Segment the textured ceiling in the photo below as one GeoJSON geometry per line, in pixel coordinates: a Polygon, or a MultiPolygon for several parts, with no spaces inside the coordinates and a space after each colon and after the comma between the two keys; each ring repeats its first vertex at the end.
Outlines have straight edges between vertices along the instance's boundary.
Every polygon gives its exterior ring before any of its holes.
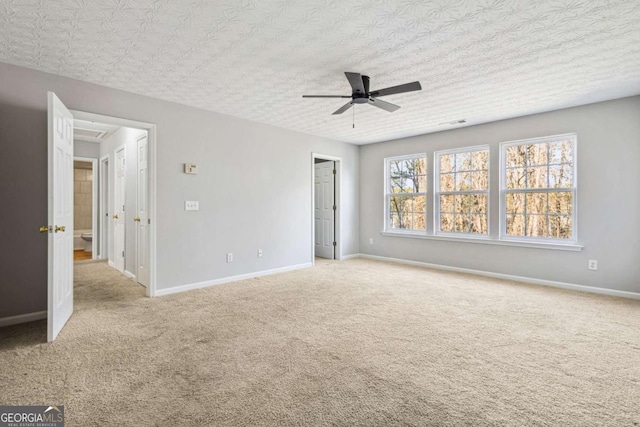
{"type": "Polygon", "coordinates": [[[563,0],[559,1],[481,0],[476,1],[372,0],[271,0],[201,1],[171,0],[60,0],[54,1],[0,0],[0,62],[10,63],[329,138],[356,143],[366,143],[447,129],[441,123],[466,118],[469,125],[640,93],[640,0],[563,0]],[[370,75],[372,90],[419,79],[424,90],[383,98],[403,107],[394,114],[365,105],[355,107],[356,128],[352,129],[352,111],[336,117],[330,114],[345,102],[339,99],[301,99],[302,94],[351,94],[344,70],[370,75]]]}

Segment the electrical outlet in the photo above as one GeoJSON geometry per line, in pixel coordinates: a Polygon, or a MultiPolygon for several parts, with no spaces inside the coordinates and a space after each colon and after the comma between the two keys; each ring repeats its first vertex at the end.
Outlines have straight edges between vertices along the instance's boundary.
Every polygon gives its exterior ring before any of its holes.
{"type": "Polygon", "coordinates": [[[596,270],[598,269],[598,265],[597,260],[589,260],[588,263],[588,269],[591,270],[596,270]]]}
{"type": "Polygon", "coordinates": [[[263,256],[263,252],[262,249],[258,249],[257,255],[258,257],[262,257],[263,256]]]}
{"type": "Polygon", "coordinates": [[[227,263],[229,263],[233,262],[233,254],[231,253],[227,253],[227,263]]]}
{"type": "Polygon", "coordinates": [[[369,244],[372,245],[374,244],[374,239],[372,238],[369,239],[369,244]]]}
{"type": "Polygon", "coordinates": [[[198,211],[199,209],[199,202],[197,201],[185,201],[185,210],[188,211],[198,211]]]}

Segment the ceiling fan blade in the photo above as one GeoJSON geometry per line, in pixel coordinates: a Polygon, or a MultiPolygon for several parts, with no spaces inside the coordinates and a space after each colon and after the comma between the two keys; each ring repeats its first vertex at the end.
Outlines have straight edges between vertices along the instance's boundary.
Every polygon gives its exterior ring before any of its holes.
{"type": "Polygon", "coordinates": [[[343,113],[353,106],[352,102],[348,102],[348,103],[344,105],[333,113],[333,115],[341,114],[343,113]]]}
{"type": "Polygon", "coordinates": [[[393,112],[399,109],[401,107],[400,106],[384,101],[374,98],[370,98],[368,104],[380,108],[389,112],[393,112]]]}
{"type": "Polygon", "coordinates": [[[347,96],[331,95],[304,95],[301,97],[306,98],[351,98],[351,96],[347,96]]]}
{"type": "Polygon", "coordinates": [[[417,81],[409,83],[400,85],[386,88],[370,92],[371,96],[376,97],[404,93],[413,91],[417,91],[422,89],[420,83],[417,81]]]}
{"type": "Polygon", "coordinates": [[[354,93],[357,92],[362,94],[366,93],[361,74],[357,73],[348,72],[344,72],[352,88],[354,93]]]}

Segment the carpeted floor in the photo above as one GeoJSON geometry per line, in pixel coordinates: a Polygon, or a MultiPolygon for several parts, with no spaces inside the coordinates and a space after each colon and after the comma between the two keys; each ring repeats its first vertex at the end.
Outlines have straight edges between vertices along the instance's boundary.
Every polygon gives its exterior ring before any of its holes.
{"type": "Polygon", "coordinates": [[[46,321],[0,329],[0,404],[64,404],[68,426],[160,425],[165,426],[333,425],[346,426],[483,426],[487,425],[640,426],[640,302],[419,268],[357,259],[340,262],[320,261],[314,268],[152,299],[144,298],[144,289],[102,263],[76,263],[76,312],[55,342],[46,344],[46,321]]]}

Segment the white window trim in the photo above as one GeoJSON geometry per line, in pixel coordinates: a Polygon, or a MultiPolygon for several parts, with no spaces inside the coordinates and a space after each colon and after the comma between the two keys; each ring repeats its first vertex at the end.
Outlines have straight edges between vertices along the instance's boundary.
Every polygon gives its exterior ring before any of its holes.
{"type": "Polygon", "coordinates": [[[443,150],[434,152],[433,180],[434,182],[433,200],[434,212],[433,230],[435,236],[446,236],[455,238],[490,239],[491,231],[490,223],[491,215],[491,187],[490,183],[491,177],[490,145],[476,145],[478,146],[465,147],[447,150],[443,150]],[[464,191],[440,192],[440,156],[445,155],[460,153],[483,151],[488,150],[487,169],[489,184],[487,191],[464,191]],[[467,232],[444,232],[440,230],[440,194],[487,194],[487,234],[483,234],[467,232]]]}
{"type": "Polygon", "coordinates": [[[577,179],[577,133],[568,133],[543,137],[503,142],[499,144],[500,165],[499,166],[500,174],[499,181],[500,191],[499,206],[500,240],[514,242],[527,242],[541,244],[563,246],[575,246],[582,248],[578,243],[577,204],[577,190],[578,186],[577,179]],[[554,142],[563,139],[571,139],[573,144],[573,161],[572,165],[573,173],[573,186],[569,188],[521,189],[513,191],[506,189],[506,175],[505,154],[508,147],[519,145],[540,143],[547,142],[554,142]],[[522,236],[511,236],[506,233],[506,193],[547,192],[551,191],[571,191],[573,204],[572,209],[572,239],[563,239],[545,238],[522,236]]]}
{"type": "MultiPolygon", "coordinates": [[[[409,160],[421,158],[424,158],[428,168],[428,159],[426,153],[417,153],[415,154],[388,157],[384,159],[384,232],[387,232],[404,235],[413,235],[424,236],[427,232],[427,203],[425,203],[425,230],[399,229],[389,227],[390,219],[390,208],[389,203],[390,195],[389,174],[390,170],[389,165],[391,161],[404,160],[409,160]]],[[[425,193],[401,193],[405,195],[425,195],[425,201],[428,194],[429,182],[429,169],[425,173],[425,193]]]]}

